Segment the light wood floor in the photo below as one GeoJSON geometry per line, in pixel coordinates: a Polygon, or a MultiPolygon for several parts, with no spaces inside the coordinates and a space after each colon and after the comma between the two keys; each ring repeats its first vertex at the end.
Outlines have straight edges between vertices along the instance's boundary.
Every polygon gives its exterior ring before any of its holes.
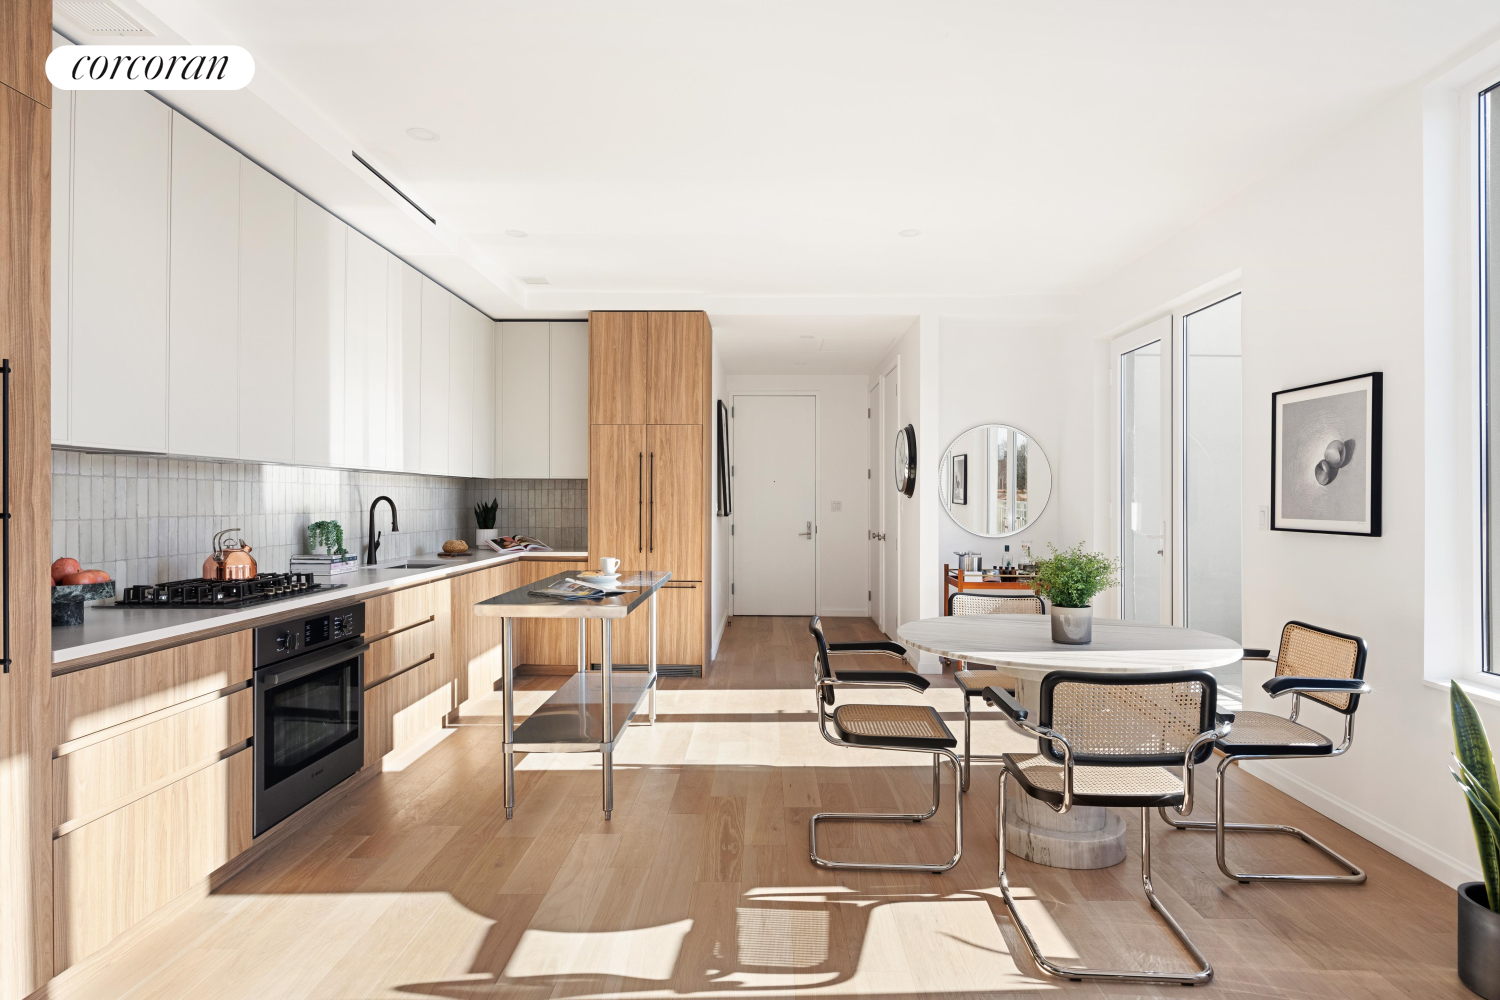
{"type": "MultiPolygon", "coordinates": [[[[734,620],[707,680],[666,680],[655,728],[634,728],[617,756],[615,818],[601,818],[598,767],[585,756],[532,756],[519,767],[516,819],[504,821],[499,702],[463,720],[427,754],[362,786],[336,810],[206,898],[150,924],[51,987],[48,996],[76,998],[262,998],[904,997],[1181,996],[1180,989],[1065,983],[1042,977],[1030,963],[996,891],[995,768],[979,767],[966,802],[963,861],[945,876],[834,873],[815,868],[807,858],[807,818],[818,809],[914,808],[928,792],[930,771],[910,755],[837,748],[819,739],[810,705],[811,645],[802,619],[743,618],[734,620]]],[[[1157,892],[1212,961],[1218,976],[1199,996],[1338,999],[1469,997],[1454,975],[1453,891],[1251,777],[1239,777],[1231,792],[1231,815],[1273,817],[1306,827],[1368,869],[1369,883],[1360,887],[1284,887],[1229,884],[1214,867],[1211,836],[1155,828],[1153,857],[1157,892]]],[[[1140,896],[1139,858],[1134,848],[1124,864],[1096,872],[1062,871],[1013,860],[1013,883],[1034,897],[1035,924],[1052,954],[1098,965],[1189,964],[1140,896]]],[[[946,807],[929,823],[828,827],[829,853],[898,859],[947,857],[951,834],[946,807]]],[[[1231,847],[1248,865],[1319,868],[1318,855],[1291,839],[1241,837],[1231,847]]],[[[926,695],[958,729],[962,717],[957,691],[947,678],[926,695]]],[[[978,738],[990,750],[1028,743],[987,714],[978,738]]],[[[876,636],[867,619],[829,620],[835,641],[876,636]]],[[[562,678],[526,678],[520,705],[537,705],[562,678]]]]}

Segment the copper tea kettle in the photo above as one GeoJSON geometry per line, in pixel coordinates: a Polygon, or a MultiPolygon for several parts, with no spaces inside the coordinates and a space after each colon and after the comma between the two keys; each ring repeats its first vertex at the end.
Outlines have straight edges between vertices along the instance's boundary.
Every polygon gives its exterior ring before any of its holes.
{"type": "Polygon", "coordinates": [[[213,542],[214,551],[203,563],[203,578],[210,580],[248,580],[256,577],[258,571],[255,559],[250,555],[251,547],[241,538],[232,543],[226,538],[239,528],[230,528],[216,533],[213,542]]]}

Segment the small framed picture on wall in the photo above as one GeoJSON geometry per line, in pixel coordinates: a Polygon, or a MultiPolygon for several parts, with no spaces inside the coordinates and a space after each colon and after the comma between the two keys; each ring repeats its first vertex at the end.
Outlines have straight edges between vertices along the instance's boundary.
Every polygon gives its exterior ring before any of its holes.
{"type": "Polygon", "coordinates": [[[1272,393],[1271,529],[1276,530],[1381,536],[1382,464],[1382,373],[1375,372],[1272,393]]]}
{"type": "Polygon", "coordinates": [[[957,454],[952,457],[952,477],[951,502],[955,505],[967,505],[967,454],[957,454]]]}

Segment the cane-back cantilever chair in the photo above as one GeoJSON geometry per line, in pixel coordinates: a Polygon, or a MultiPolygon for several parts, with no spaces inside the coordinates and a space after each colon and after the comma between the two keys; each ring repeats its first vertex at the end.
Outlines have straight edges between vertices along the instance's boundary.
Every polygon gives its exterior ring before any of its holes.
{"type": "Polygon", "coordinates": [[[958,863],[962,850],[962,795],[957,789],[962,776],[959,759],[954,751],[957,742],[936,710],[927,705],[835,704],[836,690],[851,688],[901,688],[921,692],[928,688],[926,679],[912,671],[833,671],[830,655],[849,653],[889,652],[903,647],[890,642],[827,644],[819,617],[814,616],[808,626],[816,642],[815,689],[820,734],[837,746],[931,753],[933,764],[933,801],[926,813],[820,813],[811,817],[809,825],[810,858],[814,864],[831,869],[882,870],[944,872],[958,863]],[[954,850],[951,859],[937,863],[897,863],[837,862],[818,856],[817,825],[824,821],[923,821],[935,815],[940,805],[941,763],[947,757],[955,775],[954,850]]]}
{"type": "MultiPolygon", "coordinates": [[[[954,678],[964,694],[964,767],[962,789],[966,792],[970,787],[972,761],[990,762],[1002,760],[999,755],[976,755],[971,753],[971,707],[974,699],[981,698],[986,687],[1005,687],[1013,691],[1014,680],[1002,671],[992,668],[972,670],[960,661],[954,678]]],[[[1035,596],[1004,596],[960,592],[950,595],[948,611],[949,616],[1004,614],[1020,614],[1043,615],[1046,610],[1043,601],[1035,596]]]]}
{"type": "MultiPolygon", "coordinates": [[[[1352,742],[1353,721],[1360,695],[1371,692],[1363,677],[1368,651],[1363,639],[1292,620],[1283,627],[1275,675],[1262,686],[1274,698],[1290,693],[1294,696],[1289,717],[1253,711],[1236,712],[1234,729],[1214,745],[1224,756],[1217,767],[1214,821],[1186,821],[1161,814],[1173,828],[1215,832],[1217,865],[1226,876],[1241,882],[1284,882],[1358,884],[1365,882],[1367,873],[1306,832],[1283,824],[1227,823],[1225,813],[1226,772],[1230,766],[1242,760],[1332,757],[1346,753],[1352,742]],[[1318,875],[1234,872],[1226,862],[1225,831],[1295,835],[1346,870],[1348,875],[1318,875]],[[1337,747],[1327,736],[1298,722],[1302,697],[1311,698],[1344,715],[1344,734],[1337,747]]],[[[1246,650],[1245,660],[1270,660],[1269,650],[1246,650]]]]}
{"type": "Polygon", "coordinates": [[[1229,732],[1233,716],[1217,715],[1215,679],[1204,671],[1117,673],[1055,671],[1042,679],[1037,721],[1003,688],[987,687],[984,700],[1002,710],[1017,727],[1038,737],[1037,753],[1004,755],[999,784],[999,884],[1010,916],[1037,966],[1051,975],[1077,980],[1112,980],[1189,985],[1209,983],[1214,975],[1211,965],[1155,895],[1151,880],[1150,809],[1171,807],[1184,814],[1192,810],[1194,767],[1209,758],[1215,739],[1229,732]],[[1006,804],[1008,783],[1013,780],[1028,795],[1062,814],[1076,806],[1139,807],[1141,815],[1141,876],[1146,897],[1199,967],[1193,972],[1112,970],[1060,965],[1046,957],[1013,898],[1006,867],[1006,804]]]}

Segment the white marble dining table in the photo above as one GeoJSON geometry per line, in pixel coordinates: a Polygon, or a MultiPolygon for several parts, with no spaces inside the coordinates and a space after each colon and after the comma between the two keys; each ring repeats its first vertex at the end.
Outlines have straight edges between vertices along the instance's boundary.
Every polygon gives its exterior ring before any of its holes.
{"type": "MultiPolygon", "coordinates": [[[[898,638],[909,646],[968,664],[971,669],[993,668],[1016,679],[1016,699],[1034,713],[1039,707],[1040,681],[1055,670],[1092,671],[1111,673],[1198,669],[1210,671],[1240,662],[1244,652],[1236,640],[1204,631],[1140,621],[1094,618],[1092,642],[1080,646],[1053,642],[1049,615],[993,614],[926,618],[899,626],[898,638]]],[[[1125,860],[1125,821],[1112,810],[1101,807],[1076,806],[1062,815],[1025,795],[1011,796],[1006,818],[1009,852],[1035,862],[1061,868],[1084,869],[1108,867],[1125,860]]]]}

